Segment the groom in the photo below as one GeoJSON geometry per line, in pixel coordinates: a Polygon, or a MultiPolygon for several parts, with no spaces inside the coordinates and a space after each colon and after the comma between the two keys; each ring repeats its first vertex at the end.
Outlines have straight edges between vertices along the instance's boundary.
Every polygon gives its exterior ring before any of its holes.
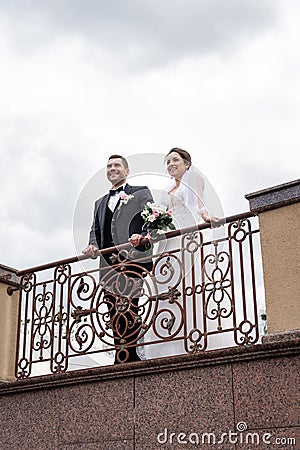
{"type": "MultiPolygon", "coordinates": [[[[141,216],[141,212],[147,202],[154,202],[148,186],[131,186],[125,181],[130,171],[128,163],[123,156],[115,154],[109,157],[107,164],[106,175],[112,186],[109,192],[95,202],[94,217],[90,233],[89,244],[82,252],[95,259],[99,254],[99,250],[120,245],[129,241],[139,258],[147,254],[145,246],[140,244],[141,238],[147,234],[142,229],[144,222],[141,216]]],[[[105,289],[104,300],[108,308],[110,319],[110,323],[114,336],[114,341],[117,348],[115,363],[136,361],[141,359],[137,355],[135,347],[123,348],[126,343],[136,342],[139,330],[138,295],[142,287],[142,273],[146,268],[149,272],[152,268],[151,256],[148,260],[130,265],[130,260],[125,266],[125,270],[117,269],[113,270],[110,266],[117,262],[109,255],[100,255],[100,276],[105,289]]],[[[119,252],[118,258],[122,259],[119,252]]]]}

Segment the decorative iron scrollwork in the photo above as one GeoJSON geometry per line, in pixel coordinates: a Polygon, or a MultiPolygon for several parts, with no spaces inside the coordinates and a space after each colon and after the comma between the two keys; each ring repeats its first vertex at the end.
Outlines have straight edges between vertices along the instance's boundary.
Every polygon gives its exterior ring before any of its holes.
{"type": "Polygon", "coordinates": [[[81,322],[82,317],[84,317],[88,316],[93,313],[97,311],[96,310],[95,308],[88,309],[84,309],[80,306],[77,306],[73,312],[71,313],[71,317],[75,319],[75,323],[77,323],[81,322]]]}
{"type": "MultiPolygon", "coordinates": [[[[210,230],[206,229],[189,231],[176,239],[177,247],[165,246],[163,251],[153,256],[153,269],[150,273],[134,259],[135,249],[113,252],[111,261],[113,265],[98,269],[98,266],[82,273],[82,267],[72,273],[73,266],[67,262],[62,262],[53,268],[53,273],[49,277],[49,265],[45,276],[41,271],[27,273],[21,278],[20,303],[21,318],[19,356],[16,372],[18,379],[35,375],[40,363],[48,364],[52,373],[60,373],[67,370],[70,359],[105,351],[115,352],[117,361],[124,364],[128,359],[131,347],[166,344],[170,341],[178,342],[185,353],[199,353],[208,349],[225,347],[226,337],[230,336],[231,345],[252,345],[259,339],[255,284],[256,264],[254,257],[253,241],[255,230],[249,217],[242,217],[225,224],[228,233],[219,238],[211,239],[210,230]],[[147,341],[150,331],[154,337],[147,341]]],[[[153,247],[161,245],[159,239],[153,247]]]]}

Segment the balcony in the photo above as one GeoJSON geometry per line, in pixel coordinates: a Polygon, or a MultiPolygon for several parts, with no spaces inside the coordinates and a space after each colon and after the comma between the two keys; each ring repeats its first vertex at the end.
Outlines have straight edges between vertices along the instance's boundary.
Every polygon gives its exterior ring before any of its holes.
{"type": "Polygon", "coordinates": [[[20,312],[18,332],[18,351],[16,369],[17,379],[113,364],[115,356],[118,363],[127,363],[129,349],[136,346],[139,355],[148,354],[151,358],[209,351],[236,346],[248,346],[259,342],[264,330],[264,295],[259,236],[258,219],[252,212],[221,219],[221,226],[212,228],[207,224],[159,235],[153,243],[153,269],[150,273],[140,265],[144,259],[131,259],[132,248],[126,244],[118,248],[105,249],[101,252],[113,259],[114,263],[108,268],[99,268],[98,260],[88,260],[84,255],[20,271],[20,312]],[[140,276],[131,277],[133,267],[139,267],[140,276]],[[133,306],[133,298],[138,299],[138,306],[133,306]]]}
{"type": "Polygon", "coordinates": [[[99,268],[99,262],[82,255],[19,271],[1,266],[1,337],[0,342],[1,380],[21,379],[43,375],[57,374],[80,369],[113,365],[115,357],[119,364],[127,363],[130,350],[135,347],[142,358],[152,359],[183,355],[197,355],[233,347],[250,347],[279,333],[299,329],[299,316],[298,299],[299,286],[297,235],[294,228],[298,226],[299,180],[247,195],[252,211],[222,219],[218,228],[204,224],[159,235],[153,245],[153,271],[142,269],[143,257],[131,255],[133,248],[125,244],[120,247],[103,250],[102,254],[114,259],[108,269],[99,268]],[[140,267],[138,276],[132,277],[132,268],[140,267]]]}

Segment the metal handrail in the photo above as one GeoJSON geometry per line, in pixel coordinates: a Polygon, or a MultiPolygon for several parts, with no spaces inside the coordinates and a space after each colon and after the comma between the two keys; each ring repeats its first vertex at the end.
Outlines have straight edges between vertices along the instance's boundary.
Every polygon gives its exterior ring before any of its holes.
{"type": "MultiPolygon", "coordinates": [[[[214,223],[204,223],[191,226],[183,228],[178,230],[170,231],[164,234],[164,236],[158,236],[156,241],[163,239],[168,239],[182,235],[191,231],[208,229],[209,228],[216,228],[225,224],[226,223],[255,216],[254,212],[248,211],[246,212],[222,218],[220,218],[218,222],[214,223]]],[[[92,258],[88,255],[83,254],[64,259],[25,269],[23,269],[17,272],[17,275],[20,276],[53,268],[62,265],[66,264],[70,264],[92,258]]],[[[97,256],[110,254],[116,251],[125,250],[132,247],[129,243],[125,243],[120,245],[100,250],[97,254],[97,256]]]]}

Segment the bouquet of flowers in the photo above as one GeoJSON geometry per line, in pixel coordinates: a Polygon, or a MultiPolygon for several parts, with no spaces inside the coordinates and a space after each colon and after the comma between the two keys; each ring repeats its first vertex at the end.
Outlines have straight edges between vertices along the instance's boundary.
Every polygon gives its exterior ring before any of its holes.
{"type": "Polygon", "coordinates": [[[155,203],[147,202],[141,214],[141,215],[145,222],[145,227],[148,231],[159,230],[167,231],[170,230],[176,230],[172,220],[172,212],[166,206],[160,205],[156,205],[155,203]]]}

